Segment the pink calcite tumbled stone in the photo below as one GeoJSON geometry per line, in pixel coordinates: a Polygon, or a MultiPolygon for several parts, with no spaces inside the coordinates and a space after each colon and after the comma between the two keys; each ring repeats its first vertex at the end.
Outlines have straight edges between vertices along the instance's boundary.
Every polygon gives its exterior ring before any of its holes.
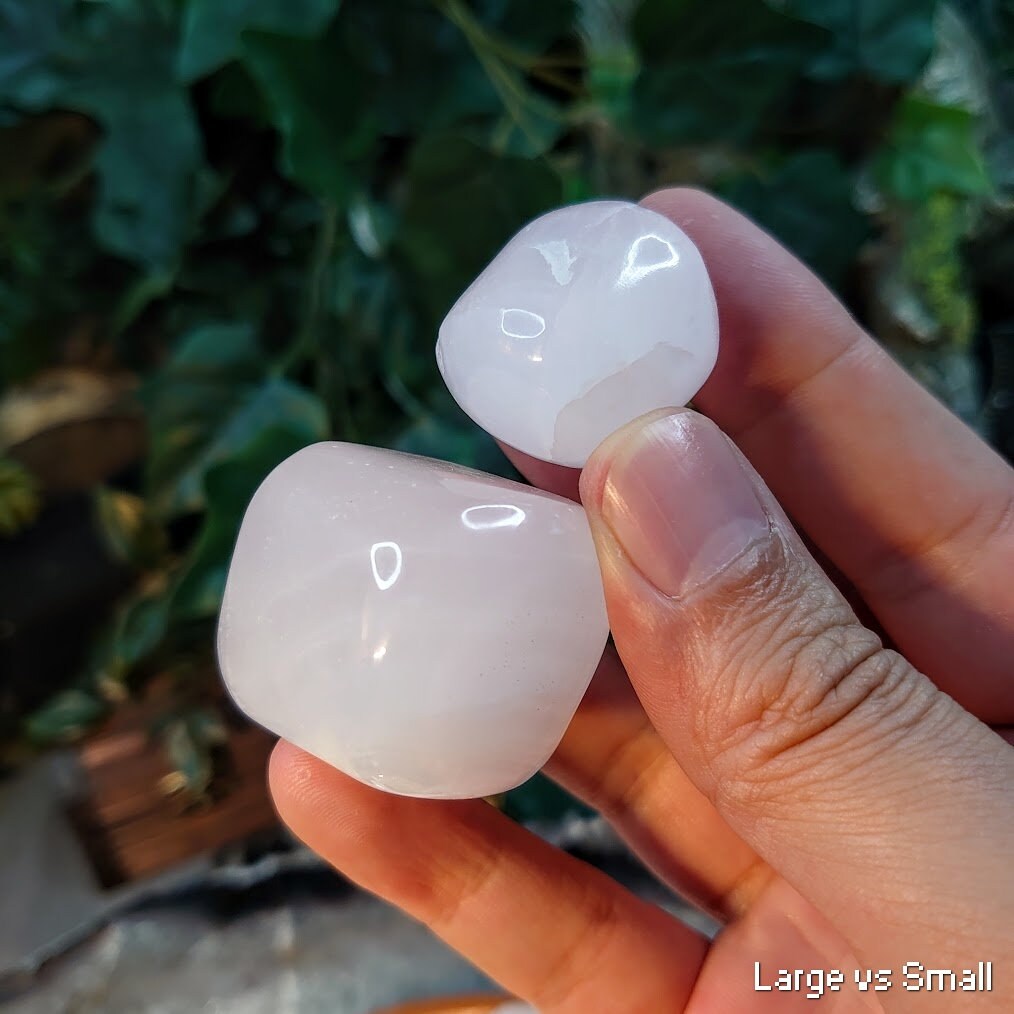
{"type": "Polygon", "coordinates": [[[417,796],[461,798],[494,794],[519,784],[540,768],[558,744],[596,668],[608,634],[600,575],[584,510],[574,503],[513,482],[433,460],[344,443],[321,443],[302,450],[278,466],[261,485],[246,512],[228,577],[218,636],[219,659],[226,685],[239,706],[255,721],[363,782],[393,792],[417,796]]]}
{"type": "Polygon", "coordinates": [[[441,327],[435,355],[444,379],[456,401],[482,428],[509,445],[544,460],[581,468],[601,440],[637,417],[657,408],[685,405],[703,385],[717,361],[718,317],[714,292],[702,257],[689,237],[670,220],[648,208],[622,201],[594,201],[553,210],[525,226],[499,253],[452,307],[441,327]]]}

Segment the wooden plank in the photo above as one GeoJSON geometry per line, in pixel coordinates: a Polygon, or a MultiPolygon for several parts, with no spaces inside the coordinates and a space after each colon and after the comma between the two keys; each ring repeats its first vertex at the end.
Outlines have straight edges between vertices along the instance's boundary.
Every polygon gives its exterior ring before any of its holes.
{"type": "Polygon", "coordinates": [[[122,707],[106,726],[80,747],[79,754],[84,792],[73,808],[73,817],[98,873],[107,886],[140,878],[275,826],[278,821],[268,795],[265,772],[274,737],[231,714],[228,738],[216,757],[216,776],[206,800],[195,803],[165,792],[162,781],[172,770],[160,740],[150,734],[153,719],[166,704],[157,687],[145,700],[122,707]]]}

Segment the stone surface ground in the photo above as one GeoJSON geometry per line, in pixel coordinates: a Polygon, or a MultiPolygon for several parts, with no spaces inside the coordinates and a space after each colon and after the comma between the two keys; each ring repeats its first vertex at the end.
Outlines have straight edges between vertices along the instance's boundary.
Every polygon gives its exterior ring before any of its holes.
{"type": "MultiPolygon", "coordinates": [[[[354,890],[329,871],[322,869],[281,875],[246,891],[201,890],[151,903],[118,918],[67,954],[46,964],[27,990],[1,1008],[22,1014],[198,1014],[364,1014],[394,1002],[496,989],[423,927],[378,900],[354,890]]],[[[711,933],[714,925],[661,890],[644,872],[619,855],[603,864],[635,890],[711,933]]]]}

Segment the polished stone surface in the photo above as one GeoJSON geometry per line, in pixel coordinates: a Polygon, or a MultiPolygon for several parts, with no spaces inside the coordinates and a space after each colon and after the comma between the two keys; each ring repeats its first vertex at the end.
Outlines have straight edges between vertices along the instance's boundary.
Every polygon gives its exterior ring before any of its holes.
{"type": "Polygon", "coordinates": [[[441,326],[436,355],[444,380],[461,407],[483,428],[502,441],[535,457],[571,466],[582,466],[598,443],[621,426],[652,409],[686,404],[704,384],[718,357],[718,318],[713,290],[701,256],[689,238],[669,220],[655,212],[627,202],[597,201],[558,209],[534,220],[514,237],[454,305],[441,326]]]}
{"type": "Polygon", "coordinates": [[[239,706],[254,720],[361,781],[393,792],[430,797],[468,797],[494,794],[521,783],[542,765],[558,743],[598,663],[608,632],[600,575],[584,510],[571,502],[513,482],[433,460],[350,444],[322,443],[303,449],[277,467],[258,489],[245,515],[228,577],[219,629],[219,660],[226,684],[239,706]]]}

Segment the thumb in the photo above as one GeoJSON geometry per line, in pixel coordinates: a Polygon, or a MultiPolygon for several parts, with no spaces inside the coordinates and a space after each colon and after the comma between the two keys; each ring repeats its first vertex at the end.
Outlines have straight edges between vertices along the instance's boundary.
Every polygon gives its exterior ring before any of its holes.
{"type": "Polygon", "coordinates": [[[601,445],[582,475],[582,494],[596,541],[615,643],[647,713],[677,759],[739,835],[839,927],[862,958],[942,967],[988,959],[1010,935],[1006,927],[1014,902],[1008,854],[1014,831],[1014,808],[1007,797],[1014,780],[1014,751],[860,624],[846,601],[814,561],[759,476],[713,423],[690,410],[665,411],[633,423],[601,445]],[[970,943],[954,929],[976,926],[970,943]]]}

